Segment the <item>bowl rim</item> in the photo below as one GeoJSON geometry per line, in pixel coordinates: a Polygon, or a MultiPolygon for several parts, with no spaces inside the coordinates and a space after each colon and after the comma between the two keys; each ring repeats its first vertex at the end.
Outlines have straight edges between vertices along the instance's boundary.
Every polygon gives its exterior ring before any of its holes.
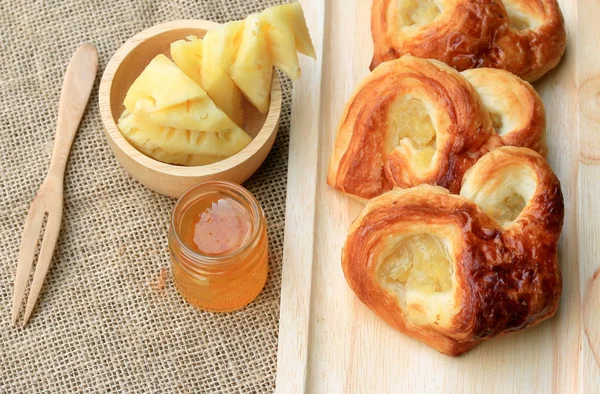
{"type": "Polygon", "coordinates": [[[128,142],[120,132],[114,119],[110,103],[110,96],[113,80],[123,61],[129,54],[143,42],[156,36],[169,31],[187,29],[211,30],[221,24],[212,21],[187,19],[170,21],[155,25],[138,33],[126,41],[114,54],[105,68],[99,87],[99,101],[100,113],[106,136],[130,159],[147,168],[164,174],[180,176],[210,176],[231,170],[250,159],[269,141],[269,137],[277,131],[281,110],[281,86],[277,72],[273,73],[270,105],[265,121],[260,130],[248,145],[239,152],[225,159],[211,164],[200,166],[183,166],[164,163],[145,155],[128,142]]]}

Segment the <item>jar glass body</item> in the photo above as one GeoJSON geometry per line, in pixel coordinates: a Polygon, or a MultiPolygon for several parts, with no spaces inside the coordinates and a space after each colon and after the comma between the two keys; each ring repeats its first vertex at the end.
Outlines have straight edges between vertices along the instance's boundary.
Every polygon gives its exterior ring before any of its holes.
{"type": "Polygon", "coordinates": [[[268,271],[268,241],[264,213],[256,200],[246,189],[233,183],[212,181],[202,183],[188,190],[179,200],[174,208],[169,233],[169,246],[172,264],[173,279],[177,289],[185,300],[199,309],[216,312],[226,312],[242,308],[256,298],[265,284],[268,271]],[[206,255],[193,250],[182,241],[181,230],[182,219],[188,209],[203,199],[218,199],[227,198],[233,200],[248,212],[252,226],[248,239],[237,249],[222,255],[206,255]]]}

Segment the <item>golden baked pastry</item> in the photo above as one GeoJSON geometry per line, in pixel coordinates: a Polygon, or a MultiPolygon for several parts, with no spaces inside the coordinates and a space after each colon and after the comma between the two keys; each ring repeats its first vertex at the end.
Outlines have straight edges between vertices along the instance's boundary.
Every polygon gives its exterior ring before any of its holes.
{"type": "Polygon", "coordinates": [[[527,81],[535,81],[558,64],[566,46],[566,35],[562,13],[556,0],[374,0],[372,6],[371,27],[374,44],[374,53],[371,69],[383,62],[408,54],[419,57],[437,59],[460,71],[480,67],[488,67],[505,69],[527,81]]]}
{"type": "Polygon", "coordinates": [[[392,327],[425,343],[443,353],[455,356],[470,350],[483,340],[532,326],[553,315],[557,308],[561,292],[562,281],[557,259],[557,244],[562,227],[564,207],[559,181],[543,158],[535,152],[526,148],[503,147],[486,154],[466,174],[460,196],[450,194],[445,188],[423,185],[409,189],[395,189],[369,201],[351,227],[342,254],[342,267],[348,283],[358,297],[392,327]]]}
{"type": "Polygon", "coordinates": [[[543,102],[537,93],[530,84],[504,70],[487,68],[464,70],[462,74],[476,90],[482,103],[490,116],[495,130],[505,145],[527,147],[536,151],[545,157],[547,153],[545,133],[546,125],[546,117],[543,102]]]}
{"type": "Polygon", "coordinates": [[[545,154],[545,125],[543,104],[531,86],[510,73],[492,69],[471,70],[463,75],[441,62],[405,56],[399,59],[382,64],[363,80],[347,103],[339,127],[327,179],[329,185],[358,199],[369,199],[395,187],[405,188],[425,184],[442,186],[457,194],[463,174],[484,154],[497,146],[512,145],[529,147],[545,154]],[[498,129],[499,136],[494,129],[494,123],[498,129]]]}

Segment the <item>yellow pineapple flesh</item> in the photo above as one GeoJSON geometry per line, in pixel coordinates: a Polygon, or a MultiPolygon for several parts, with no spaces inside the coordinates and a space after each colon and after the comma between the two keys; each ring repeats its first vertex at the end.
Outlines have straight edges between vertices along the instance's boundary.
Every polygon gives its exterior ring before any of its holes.
{"type": "Polygon", "coordinates": [[[388,128],[385,142],[386,152],[392,152],[395,148],[404,144],[412,146],[412,152],[411,162],[418,171],[422,173],[426,172],[430,169],[436,150],[436,130],[427,109],[422,101],[411,97],[404,96],[400,96],[392,102],[387,111],[388,117],[388,128]]]}
{"type": "Polygon", "coordinates": [[[389,278],[399,282],[405,284],[408,290],[414,290],[424,294],[431,294],[437,292],[446,292],[452,288],[452,265],[444,244],[438,237],[428,234],[411,235],[400,242],[394,251],[386,260],[385,272],[389,278]]]}
{"type": "Polygon", "coordinates": [[[293,28],[288,21],[283,12],[282,5],[265,10],[262,14],[262,19],[264,23],[268,40],[269,53],[274,66],[286,74],[290,79],[295,80],[300,79],[300,68],[293,28]]]}
{"type": "Polygon", "coordinates": [[[397,15],[402,27],[408,27],[412,26],[419,27],[430,23],[440,15],[442,12],[434,0],[400,0],[398,6],[398,13],[397,15]]]}
{"type": "Polygon", "coordinates": [[[161,54],[155,57],[148,65],[130,87],[124,101],[124,105],[129,111],[133,111],[136,103],[142,99],[149,99],[152,103],[152,110],[159,110],[191,100],[207,97],[207,93],[197,84],[184,73],[172,62],[165,56],[161,54]]]}
{"type": "Polygon", "coordinates": [[[173,62],[163,55],[156,56],[133,83],[124,100],[126,110],[119,121],[119,127],[129,142],[142,152],[158,160],[176,164],[191,165],[201,165],[217,161],[236,153],[247,145],[252,139],[240,128],[244,121],[242,94],[262,113],[267,113],[270,105],[270,95],[274,65],[292,79],[300,78],[298,52],[315,58],[315,54],[302,9],[298,2],[266,9],[263,13],[250,15],[243,21],[229,22],[206,33],[203,40],[194,35],[172,43],[170,49],[173,62]]]}
{"type": "Polygon", "coordinates": [[[158,126],[203,131],[219,131],[229,129],[241,129],[220,109],[215,104],[210,98],[206,98],[190,101],[161,110],[152,112],[147,110],[150,104],[148,101],[143,100],[138,103],[132,112],[139,117],[143,117],[148,121],[158,126]]]}
{"type": "Polygon", "coordinates": [[[191,154],[207,154],[217,156],[230,156],[238,152],[250,143],[251,138],[209,100],[196,101],[147,114],[143,109],[143,103],[139,104],[134,110],[137,124],[146,134],[153,143],[169,152],[191,154]]]}
{"type": "Polygon", "coordinates": [[[170,54],[175,64],[189,77],[202,87],[201,78],[201,69],[202,55],[203,41],[196,36],[187,36],[186,39],[173,42],[170,47],[170,54]]]}
{"type": "Polygon", "coordinates": [[[243,126],[243,117],[242,96],[241,92],[229,75],[229,71],[235,60],[239,46],[241,35],[244,25],[244,21],[236,21],[227,23],[207,32],[203,41],[203,52],[201,84],[218,107],[219,107],[239,126],[243,126]]]}
{"type": "Polygon", "coordinates": [[[210,164],[222,160],[227,156],[222,156],[202,154],[195,154],[173,153],[167,151],[159,147],[151,141],[147,133],[146,133],[137,126],[134,115],[126,110],[119,120],[119,128],[127,141],[138,150],[148,156],[162,162],[166,163],[189,166],[198,166],[210,164]]]}
{"type": "Polygon", "coordinates": [[[292,29],[294,37],[295,45],[297,52],[310,57],[316,60],[316,53],[311,39],[302,7],[300,3],[296,2],[272,7],[264,11],[263,14],[270,14],[267,18],[271,20],[275,19],[281,21],[277,25],[284,24],[292,29]]]}
{"type": "Polygon", "coordinates": [[[267,113],[270,105],[270,92],[273,70],[273,65],[269,55],[266,36],[264,31],[261,27],[261,20],[259,14],[254,14],[247,17],[241,39],[237,56],[231,70],[231,78],[240,89],[246,98],[263,114],[267,113]]]}
{"type": "Polygon", "coordinates": [[[212,63],[218,64],[222,69],[228,73],[234,64],[240,44],[245,24],[245,21],[231,21],[207,32],[204,38],[204,48],[211,47],[206,53],[210,53],[209,60],[212,63]]]}
{"type": "Polygon", "coordinates": [[[140,151],[158,160],[175,164],[194,165],[202,165],[221,160],[238,152],[250,143],[251,138],[219,108],[215,104],[202,88],[163,55],[159,55],[152,61],[132,85],[126,97],[126,110],[119,121],[119,128],[127,140],[140,151]]]}

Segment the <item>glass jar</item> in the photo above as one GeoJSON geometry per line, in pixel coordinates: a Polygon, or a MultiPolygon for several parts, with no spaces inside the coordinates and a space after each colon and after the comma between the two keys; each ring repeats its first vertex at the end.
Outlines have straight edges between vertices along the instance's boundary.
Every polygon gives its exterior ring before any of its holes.
{"type": "Polygon", "coordinates": [[[172,264],[172,272],[175,285],[182,297],[193,306],[207,311],[224,312],[240,309],[255,299],[265,285],[268,268],[268,242],[266,228],[266,220],[262,209],[253,195],[243,187],[230,182],[208,181],[194,186],[181,196],[173,211],[169,235],[169,245],[172,264]]]}

